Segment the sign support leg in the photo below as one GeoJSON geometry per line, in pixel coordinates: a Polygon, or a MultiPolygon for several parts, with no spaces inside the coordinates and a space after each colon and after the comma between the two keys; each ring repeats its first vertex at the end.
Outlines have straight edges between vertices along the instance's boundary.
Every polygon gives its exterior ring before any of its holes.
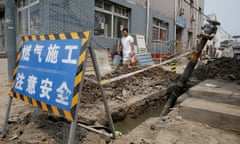
{"type": "MultiPolygon", "coordinates": [[[[76,128],[77,122],[77,118],[78,120],[77,116],[77,112],[76,112],[74,120],[71,122],[70,131],[69,133],[68,144],[73,144],[74,142],[76,128]]],[[[77,107],[78,109],[79,105],[79,103],[77,107]]]]}
{"type": "MultiPolygon", "coordinates": [[[[10,83],[12,80],[13,73],[16,63],[16,55],[17,51],[16,46],[16,20],[15,22],[16,14],[16,8],[15,4],[13,0],[5,0],[5,34],[6,32],[5,46],[8,50],[8,76],[10,83]]],[[[9,95],[8,107],[7,108],[6,115],[4,121],[3,128],[0,132],[4,134],[5,134],[6,128],[7,128],[8,120],[12,103],[12,99],[9,95]]]]}
{"type": "MultiPolygon", "coordinates": [[[[103,96],[104,107],[105,107],[106,112],[109,123],[109,125],[113,135],[113,138],[115,138],[115,129],[112,118],[110,113],[108,104],[105,93],[103,86],[100,84],[99,84],[102,96],[103,96]]],[[[101,80],[101,78],[99,70],[97,63],[97,62],[96,58],[95,53],[92,47],[91,48],[91,45],[89,49],[93,64],[97,80],[99,83],[101,80]]]]}
{"type": "MultiPolygon", "coordinates": [[[[73,144],[74,142],[75,135],[76,131],[76,129],[78,118],[78,111],[80,104],[80,98],[82,94],[83,81],[85,80],[82,80],[80,84],[79,92],[79,96],[78,103],[77,105],[75,114],[74,119],[71,123],[69,135],[68,142],[68,144],[73,144]]],[[[85,61],[83,68],[83,74],[85,73],[86,67],[86,63],[85,61]]],[[[86,55],[85,60],[86,61],[88,57],[88,48],[86,51],[86,55]]]]}

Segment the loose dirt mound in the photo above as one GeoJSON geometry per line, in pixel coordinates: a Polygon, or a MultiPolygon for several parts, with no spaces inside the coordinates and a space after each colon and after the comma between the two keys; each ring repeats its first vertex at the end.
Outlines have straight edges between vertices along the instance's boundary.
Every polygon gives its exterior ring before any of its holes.
{"type": "MultiPolygon", "coordinates": [[[[60,120],[56,120],[56,117],[50,116],[45,112],[44,112],[39,109],[35,109],[31,112],[28,112],[24,117],[22,120],[13,120],[8,126],[7,135],[2,137],[0,137],[0,143],[3,144],[65,144],[67,143],[70,126],[70,123],[66,122],[64,119],[60,120]]],[[[86,130],[82,128],[78,127],[77,128],[75,140],[76,141],[81,141],[85,135],[86,134],[86,130]]]]}
{"type": "Polygon", "coordinates": [[[193,76],[197,77],[199,80],[214,79],[231,80],[240,80],[240,60],[239,60],[232,58],[220,58],[206,65],[202,65],[194,71],[193,76]]]}
{"type": "MultiPolygon", "coordinates": [[[[128,78],[113,82],[104,86],[107,95],[109,100],[119,100],[119,98],[127,99],[130,95],[132,97],[144,94],[148,94],[153,91],[158,89],[166,85],[171,81],[175,81],[178,76],[177,74],[165,71],[161,68],[160,67],[156,67],[128,78]]],[[[99,102],[102,98],[99,86],[89,81],[84,81],[84,84],[82,93],[81,103],[92,104],[99,102]]],[[[103,79],[107,79],[115,77],[132,72],[133,72],[139,69],[140,68],[132,68],[128,69],[124,68],[121,68],[103,77],[103,79]]],[[[95,79],[94,77],[91,78],[95,79]]]]}

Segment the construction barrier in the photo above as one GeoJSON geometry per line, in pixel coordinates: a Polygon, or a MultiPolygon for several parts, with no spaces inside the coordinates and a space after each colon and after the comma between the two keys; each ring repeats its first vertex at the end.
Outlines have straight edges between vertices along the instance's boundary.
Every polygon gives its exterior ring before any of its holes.
{"type": "Polygon", "coordinates": [[[152,54],[153,61],[154,60],[156,63],[158,59],[159,60],[158,62],[162,63],[162,60],[165,60],[172,55],[178,53],[176,54],[181,54],[189,50],[189,44],[187,42],[177,41],[165,41],[159,40],[155,40],[151,42],[153,43],[152,44],[148,51],[152,54]]]}
{"type": "Polygon", "coordinates": [[[171,62],[171,67],[170,65],[171,69],[170,71],[173,73],[176,73],[176,61],[172,61],[174,62],[171,62]]]}
{"type": "Polygon", "coordinates": [[[67,119],[71,121],[74,119],[74,115],[78,101],[79,97],[79,87],[82,80],[83,72],[83,66],[85,61],[86,55],[86,43],[89,37],[89,32],[80,33],[74,32],[69,33],[65,33],[34,36],[24,36],[22,41],[20,43],[20,52],[17,57],[17,67],[15,68],[13,76],[14,80],[11,86],[10,96],[24,101],[31,104],[35,107],[38,107],[45,111],[51,112],[58,116],[61,115],[67,119]],[[73,62],[77,65],[77,73],[73,76],[72,76],[75,80],[73,89],[70,90],[67,80],[64,79],[64,74],[60,74],[60,72],[64,73],[66,71],[63,69],[59,69],[54,65],[65,65],[71,69],[73,62]],[[79,50],[80,56],[74,60],[72,54],[73,49],[65,49],[68,47],[68,43],[74,44],[78,43],[78,39],[82,44],[79,50]],[[70,52],[72,59],[69,59],[69,54],[67,59],[64,59],[60,62],[53,58],[54,56],[49,53],[54,51],[59,54],[59,58],[62,50],[62,58],[64,54],[70,52]],[[62,83],[59,83],[59,91],[53,92],[54,86],[52,85],[56,83],[54,79],[49,79],[51,74],[55,76],[52,78],[60,78],[56,80],[56,81],[60,81],[62,78],[62,83]],[[68,90],[69,94],[71,93],[72,97],[60,94],[62,88],[68,90]],[[50,95],[50,92],[57,95],[57,97],[54,101],[50,95]],[[45,51],[47,52],[45,60],[43,60],[45,51]],[[30,79],[34,82],[31,87],[30,79]],[[67,44],[60,43],[65,40],[67,44]],[[60,49],[61,46],[65,46],[65,48],[60,49]],[[37,92],[41,92],[39,94],[37,97],[37,92]]]}

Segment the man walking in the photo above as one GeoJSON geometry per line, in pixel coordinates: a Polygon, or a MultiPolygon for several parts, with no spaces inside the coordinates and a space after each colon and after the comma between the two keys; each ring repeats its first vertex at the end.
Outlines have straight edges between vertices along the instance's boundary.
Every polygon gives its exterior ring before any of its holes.
{"type": "Polygon", "coordinates": [[[120,52],[122,52],[122,56],[123,64],[124,66],[128,66],[131,62],[131,58],[135,55],[134,50],[134,40],[132,36],[128,35],[128,30],[129,29],[125,28],[122,30],[122,34],[123,36],[121,40],[119,51],[118,51],[120,55],[120,52]]]}

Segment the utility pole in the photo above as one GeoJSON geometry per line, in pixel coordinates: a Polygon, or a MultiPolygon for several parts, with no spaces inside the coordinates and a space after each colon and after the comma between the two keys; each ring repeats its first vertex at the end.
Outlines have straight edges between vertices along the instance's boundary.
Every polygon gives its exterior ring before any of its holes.
{"type": "MultiPolygon", "coordinates": [[[[12,78],[14,69],[16,65],[16,51],[17,53],[16,46],[16,8],[14,0],[5,0],[5,37],[5,47],[6,47],[8,51],[7,56],[8,54],[8,77],[10,82],[12,82],[13,79],[12,78]]],[[[6,128],[8,123],[8,120],[12,102],[12,99],[9,95],[9,98],[6,115],[5,116],[3,130],[0,132],[4,134],[6,132],[6,128]]]]}
{"type": "Polygon", "coordinates": [[[147,15],[146,20],[147,18],[146,23],[146,45],[148,48],[149,36],[148,37],[149,30],[149,19],[150,5],[150,1],[148,0],[146,0],[146,4],[147,8],[146,7],[147,11],[147,15]]]}
{"type": "Polygon", "coordinates": [[[5,0],[5,35],[6,33],[5,42],[5,47],[7,48],[8,54],[7,52],[8,58],[8,73],[9,81],[12,81],[12,76],[14,69],[16,65],[16,56],[17,52],[16,45],[16,8],[14,0],[5,0]]]}
{"type": "MultiPolygon", "coordinates": [[[[174,0],[174,41],[176,42],[176,25],[177,13],[177,0],[174,0]]],[[[175,45],[175,49],[174,50],[176,49],[176,43],[174,44],[175,45]]]]}
{"type": "Polygon", "coordinates": [[[199,26],[198,23],[199,25],[199,10],[198,9],[199,5],[199,1],[197,0],[196,1],[196,9],[197,7],[196,14],[195,27],[195,43],[194,41],[195,45],[194,43],[195,49],[195,51],[198,47],[198,38],[197,38],[199,26]]]}

